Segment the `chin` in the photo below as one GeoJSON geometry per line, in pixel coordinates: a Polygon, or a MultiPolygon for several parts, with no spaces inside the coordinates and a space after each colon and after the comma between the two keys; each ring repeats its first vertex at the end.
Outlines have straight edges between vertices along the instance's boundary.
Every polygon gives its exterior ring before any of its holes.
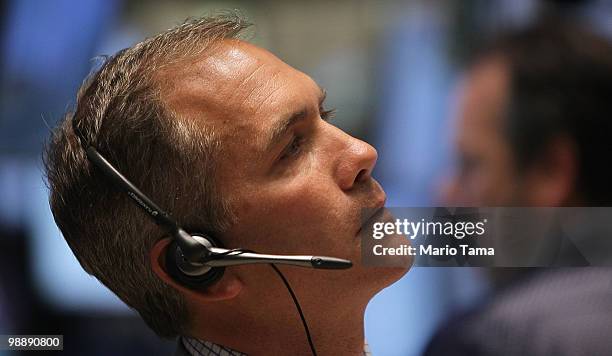
{"type": "Polygon", "coordinates": [[[413,258],[409,256],[403,256],[391,265],[381,266],[366,266],[359,264],[354,267],[359,277],[355,284],[365,287],[367,286],[368,294],[369,298],[374,297],[377,293],[401,279],[410,269],[413,263],[413,258]]]}
{"type": "Polygon", "coordinates": [[[380,275],[382,280],[386,282],[383,287],[384,288],[392,284],[400,279],[409,271],[415,259],[411,256],[402,256],[397,260],[401,260],[401,264],[397,263],[392,266],[368,267],[368,269],[372,269],[376,271],[376,273],[380,275]]]}
{"type": "Polygon", "coordinates": [[[405,275],[410,269],[414,262],[414,256],[406,254],[402,255],[394,255],[374,256],[372,253],[374,245],[380,245],[384,248],[395,249],[412,243],[402,235],[390,235],[381,240],[374,240],[370,237],[372,233],[362,232],[359,245],[360,253],[358,267],[362,272],[370,276],[367,278],[374,280],[382,289],[395,282],[405,275]]]}

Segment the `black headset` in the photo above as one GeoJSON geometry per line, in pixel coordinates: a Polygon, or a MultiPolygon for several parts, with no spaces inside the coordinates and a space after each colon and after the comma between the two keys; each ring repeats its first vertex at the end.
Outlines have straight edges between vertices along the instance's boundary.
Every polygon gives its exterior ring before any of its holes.
{"type": "Polygon", "coordinates": [[[168,273],[174,280],[187,287],[194,289],[204,288],[218,281],[222,276],[226,266],[246,264],[270,264],[285,284],[293,300],[300,315],[312,353],[316,356],[316,351],[314,347],[306,321],[296,296],[286,279],[274,264],[282,264],[321,269],[346,269],[352,267],[352,262],[348,260],[325,256],[279,255],[259,254],[249,250],[239,248],[235,249],[224,249],[220,242],[209,234],[201,233],[188,234],[168,213],[164,211],[124,176],[93,146],[88,143],[77,126],[74,117],[71,119],[73,130],[85,152],[89,161],[97,168],[121,190],[125,192],[153,221],[169,233],[174,238],[166,252],[166,268],[168,273]]]}

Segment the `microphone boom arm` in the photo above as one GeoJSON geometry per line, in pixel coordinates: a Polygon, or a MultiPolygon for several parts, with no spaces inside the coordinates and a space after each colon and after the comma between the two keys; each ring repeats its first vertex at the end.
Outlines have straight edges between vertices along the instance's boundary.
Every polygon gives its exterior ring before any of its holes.
{"type": "Polygon", "coordinates": [[[201,264],[211,267],[222,267],[246,264],[280,264],[311,268],[324,269],[345,269],[352,267],[352,262],[347,260],[332,257],[322,256],[292,255],[276,255],[262,254],[247,252],[242,252],[228,253],[228,250],[221,248],[211,247],[210,250],[212,258],[201,264]],[[223,254],[222,258],[216,259],[213,257],[217,254],[223,254]]]}

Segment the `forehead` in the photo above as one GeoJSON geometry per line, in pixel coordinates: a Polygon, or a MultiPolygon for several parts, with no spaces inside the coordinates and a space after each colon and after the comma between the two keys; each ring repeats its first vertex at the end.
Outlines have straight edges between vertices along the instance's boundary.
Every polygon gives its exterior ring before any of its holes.
{"type": "Polygon", "coordinates": [[[224,139],[231,139],[244,145],[257,146],[270,129],[275,119],[294,110],[308,100],[315,100],[319,90],[315,83],[307,76],[288,65],[266,50],[239,40],[225,40],[212,50],[188,63],[166,70],[162,77],[162,99],[169,108],[183,118],[199,121],[212,127],[224,139]]]}
{"type": "Polygon", "coordinates": [[[489,58],[476,65],[466,76],[460,88],[460,102],[458,123],[459,137],[469,142],[475,139],[482,139],[491,138],[492,131],[499,132],[506,109],[509,91],[509,76],[506,64],[500,58],[489,58]]]}

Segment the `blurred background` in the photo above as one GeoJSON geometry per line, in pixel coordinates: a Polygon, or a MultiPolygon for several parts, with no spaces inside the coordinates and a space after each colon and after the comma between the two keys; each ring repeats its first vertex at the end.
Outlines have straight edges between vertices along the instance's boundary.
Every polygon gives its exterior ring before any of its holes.
{"type": "MultiPolygon", "coordinates": [[[[74,101],[76,91],[99,55],[110,54],[190,18],[225,9],[237,9],[255,24],[251,41],[270,50],[289,64],[309,74],[328,91],[328,106],[337,108],[335,124],[355,136],[371,142],[380,152],[375,175],[388,193],[388,206],[434,206],[438,200],[440,184],[453,165],[451,147],[456,86],[461,77],[461,64],[464,57],[483,40],[501,29],[522,27],[546,11],[559,11],[589,22],[605,33],[612,34],[612,4],[608,1],[474,0],[467,1],[433,0],[241,1],[41,0],[3,0],[0,7],[0,334],[64,334],[64,353],[77,355],[172,354],[175,342],[158,340],[137,316],[94,279],[83,272],[53,222],[47,200],[47,193],[42,174],[41,151],[50,129],[74,101]]],[[[435,328],[450,315],[477,302],[490,289],[479,270],[467,268],[415,268],[400,281],[382,292],[371,302],[366,317],[366,336],[374,355],[419,355],[435,328]]]]}

